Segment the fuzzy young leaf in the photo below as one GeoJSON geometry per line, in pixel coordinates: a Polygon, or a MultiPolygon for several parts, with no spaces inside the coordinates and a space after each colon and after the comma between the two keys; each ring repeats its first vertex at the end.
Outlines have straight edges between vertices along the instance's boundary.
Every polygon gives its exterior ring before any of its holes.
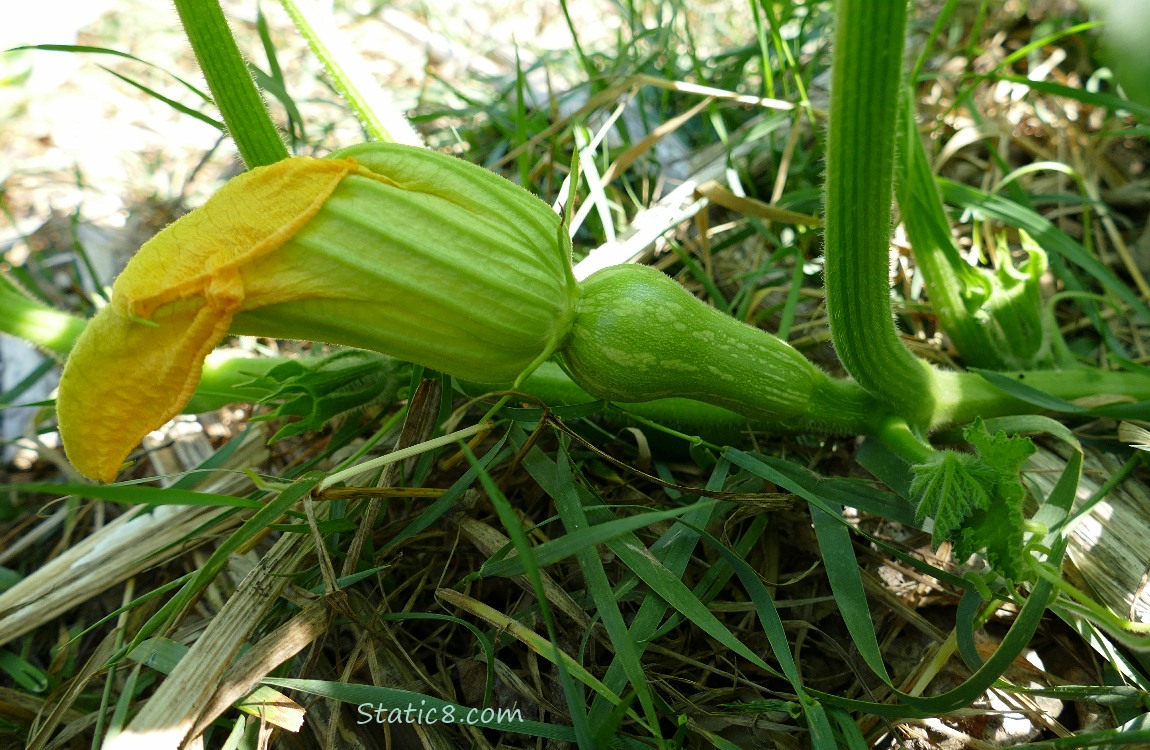
{"type": "Polygon", "coordinates": [[[987,509],[974,512],[959,535],[954,536],[954,555],[956,559],[965,559],[981,551],[988,563],[997,571],[1010,580],[1020,580],[1025,572],[1023,533],[1023,495],[1014,500],[998,494],[987,509]]]}
{"type": "Polygon", "coordinates": [[[932,542],[936,546],[946,538],[955,541],[955,557],[963,559],[981,551],[994,568],[1013,581],[1019,579],[1025,571],[1023,539],[1023,508],[1026,492],[1020,478],[1021,467],[1037,448],[1028,439],[999,432],[991,436],[981,420],[977,418],[964,432],[964,437],[977,450],[977,455],[940,451],[928,461],[912,468],[915,475],[911,485],[911,493],[920,498],[916,517],[919,521],[928,516],[936,518],[932,542]]]}
{"type": "Polygon", "coordinates": [[[987,560],[993,567],[1012,580],[1018,580],[1025,572],[1023,537],[1023,508],[1026,492],[1020,478],[1021,467],[1037,449],[1029,439],[1017,436],[1008,436],[1001,430],[992,436],[979,418],[966,429],[963,436],[975,447],[983,461],[995,472],[997,478],[992,505],[984,511],[972,514],[960,539],[956,540],[956,554],[968,555],[984,549],[987,560]]]}
{"type": "Polygon", "coordinates": [[[977,456],[953,451],[938,451],[927,462],[911,467],[914,475],[910,488],[911,495],[919,498],[915,521],[920,522],[929,516],[935,520],[932,542],[935,547],[955,533],[974,512],[986,510],[991,505],[997,474],[977,456]]]}
{"type": "Polygon", "coordinates": [[[1029,439],[1017,436],[1008,436],[1001,430],[992,436],[986,428],[981,419],[975,419],[973,423],[964,430],[964,438],[975,448],[982,459],[997,475],[999,488],[1007,490],[1012,498],[1016,495],[1020,498],[1025,496],[1025,489],[1020,480],[1020,472],[1027,459],[1037,451],[1036,447],[1029,439]]]}

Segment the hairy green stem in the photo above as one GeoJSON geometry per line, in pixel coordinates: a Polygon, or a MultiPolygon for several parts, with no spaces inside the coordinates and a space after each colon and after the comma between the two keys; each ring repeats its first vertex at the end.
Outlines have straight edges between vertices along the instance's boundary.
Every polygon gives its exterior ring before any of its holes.
{"type": "Polygon", "coordinates": [[[936,453],[935,449],[912,430],[906,420],[899,417],[889,417],[878,422],[877,427],[874,434],[887,448],[911,464],[919,464],[924,463],[936,453]]]}
{"type": "Polygon", "coordinates": [[[995,351],[989,345],[981,325],[970,312],[971,307],[976,309],[990,294],[990,282],[961,257],[949,231],[949,223],[935,184],[915,121],[912,89],[904,86],[904,106],[902,112],[903,137],[900,168],[896,182],[902,221],[913,247],[916,265],[921,270],[934,313],[967,362],[974,366],[998,369],[1002,365],[993,359],[995,351]]]}
{"type": "MultiPolygon", "coordinates": [[[[968,423],[976,417],[988,418],[1042,412],[1041,407],[1006,394],[976,373],[939,372],[939,378],[944,396],[938,401],[930,422],[930,430],[948,426],[968,423]]],[[[1036,370],[1006,373],[1021,383],[1050,396],[1066,401],[1102,395],[1107,395],[1137,402],[1150,402],[1150,379],[1141,374],[1123,371],[1108,371],[1087,367],[1065,370],[1036,370]]]]}
{"type": "Polygon", "coordinates": [[[20,338],[60,360],[65,356],[87,324],[84,320],[57,310],[24,293],[0,278],[0,331],[20,338]]]}
{"type": "Polygon", "coordinates": [[[250,168],[273,163],[290,156],[285,146],[236,43],[217,0],[174,0],[186,33],[217,106],[245,164],[250,168]]]}
{"type": "Polygon", "coordinates": [[[375,140],[423,146],[423,140],[367,70],[354,47],[348,43],[332,18],[329,10],[307,0],[280,0],[297,29],[307,42],[328,73],[335,87],[356,113],[368,135],[375,140]]]}
{"type": "Polygon", "coordinates": [[[845,368],[863,388],[915,423],[923,423],[932,412],[935,393],[931,368],[909,352],[901,342],[890,312],[889,255],[893,166],[907,5],[906,0],[839,0],[837,6],[828,137],[825,212],[826,298],[833,344],[845,368]]]}
{"type": "Polygon", "coordinates": [[[901,219],[914,250],[916,265],[921,272],[930,303],[941,324],[969,366],[998,370],[1035,369],[1052,366],[1051,344],[1058,327],[1044,329],[1040,280],[1047,267],[1045,253],[1023,232],[1023,245],[1031,257],[1016,270],[1005,251],[1001,255],[1001,266],[994,272],[973,266],[960,255],[950,231],[949,222],[915,122],[913,92],[910,86],[903,86],[902,145],[896,180],[901,219]]]}

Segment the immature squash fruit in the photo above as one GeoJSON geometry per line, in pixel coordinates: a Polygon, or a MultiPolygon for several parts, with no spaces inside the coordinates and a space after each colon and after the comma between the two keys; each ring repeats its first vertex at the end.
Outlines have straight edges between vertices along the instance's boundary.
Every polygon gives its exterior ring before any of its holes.
{"type": "Polygon", "coordinates": [[[700,301],[660,271],[647,266],[625,265],[600,270],[585,280],[571,333],[560,350],[561,361],[574,380],[592,395],[613,401],[636,402],[672,396],[694,399],[724,407],[754,419],[776,422],[805,414],[813,393],[827,377],[800,353],[771,334],[739,322],[700,301]]]}

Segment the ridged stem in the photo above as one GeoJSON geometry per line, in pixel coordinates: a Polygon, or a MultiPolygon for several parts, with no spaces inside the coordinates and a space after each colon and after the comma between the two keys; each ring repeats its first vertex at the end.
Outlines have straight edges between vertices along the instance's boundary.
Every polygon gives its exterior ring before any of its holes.
{"type": "Polygon", "coordinates": [[[994,359],[995,351],[986,339],[987,334],[968,308],[968,296],[977,300],[975,306],[990,295],[990,282],[960,256],[949,230],[949,223],[935,184],[915,122],[913,98],[909,87],[904,87],[902,119],[903,139],[899,177],[896,181],[901,218],[914,251],[916,265],[921,270],[931,305],[942,326],[970,365],[998,369],[1004,366],[994,359]]]}
{"type": "MultiPolygon", "coordinates": [[[[869,434],[882,429],[885,410],[855,382],[823,377],[818,383],[804,413],[786,424],[757,425],[782,433],[808,432],[840,434],[869,434]]],[[[88,322],[40,303],[5,284],[0,284],[0,332],[15,336],[58,356],[65,355],[88,322]]],[[[1041,408],[1007,395],[974,373],[945,373],[940,376],[942,394],[928,423],[931,429],[968,422],[976,416],[990,417],[1039,412],[1041,408]]],[[[1072,371],[1036,371],[1012,373],[1016,380],[1065,401],[1101,393],[1123,395],[1139,401],[1150,401],[1150,379],[1132,373],[1084,368],[1072,371]]],[[[279,357],[246,359],[208,357],[196,397],[187,409],[190,413],[215,409],[232,402],[261,398],[265,392],[243,388],[243,384],[292,358],[279,357]]],[[[741,433],[746,419],[726,409],[683,398],[668,398],[649,402],[622,405],[624,409],[688,433],[702,431],[734,439],[741,433]]],[[[518,390],[535,395],[552,405],[584,403],[595,400],[552,363],[547,363],[525,380],[518,390]]],[[[476,395],[493,389],[489,384],[465,384],[465,390],[476,395]]]]}
{"type": "Polygon", "coordinates": [[[233,36],[217,0],[174,0],[188,38],[217,106],[246,166],[250,168],[270,164],[288,157],[289,153],[270,115],[233,36]]]}
{"type": "Polygon", "coordinates": [[[900,340],[890,311],[889,256],[893,167],[907,6],[906,0],[839,0],[837,6],[828,137],[825,216],[826,298],[834,348],[847,371],[864,389],[915,423],[924,422],[932,412],[934,396],[931,368],[909,352],[900,340]]]}

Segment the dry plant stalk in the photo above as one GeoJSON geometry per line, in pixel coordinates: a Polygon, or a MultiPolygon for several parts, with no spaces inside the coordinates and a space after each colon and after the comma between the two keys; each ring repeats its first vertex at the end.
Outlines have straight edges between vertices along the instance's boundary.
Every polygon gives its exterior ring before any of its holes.
{"type": "MultiPolygon", "coordinates": [[[[151,509],[141,506],[125,513],[41,567],[0,595],[0,645],[16,639],[137,574],[185,554],[189,549],[211,540],[218,534],[242,522],[246,515],[228,508],[173,506],[151,509]],[[199,537],[188,539],[199,529],[199,537]]],[[[230,458],[224,470],[262,464],[266,459],[266,431],[261,425],[249,430],[244,443],[230,458]]],[[[198,488],[201,492],[218,493],[235,492],[235,474],[224,474],[198,488]]]]}
{"type": "Polygon", "coordinates": [[[289,582],[292,574],[312,550],[312,537],[301,534],[289,534],[281,537],[242,582],[221,610],[124,731],[106,746],[106,750],[158,750],[181,747],[206,712],[213,707],[215,696],[232,677],[237,655],[289,582]]]}

